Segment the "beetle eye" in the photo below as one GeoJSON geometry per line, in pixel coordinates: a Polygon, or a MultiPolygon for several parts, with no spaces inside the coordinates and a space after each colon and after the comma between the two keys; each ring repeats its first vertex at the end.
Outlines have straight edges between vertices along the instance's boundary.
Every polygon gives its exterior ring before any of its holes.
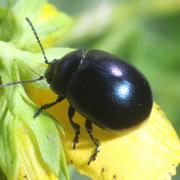
{"type": "Polygon", "coordinates": [[[44,76],[49,84],[52,82],[52,80],[51,82],[52,78],[56,65],[56,64],[58,61],[59,60],[55,59],[48,65],[48,67],[45,72],[44,75],[44,76]]]}

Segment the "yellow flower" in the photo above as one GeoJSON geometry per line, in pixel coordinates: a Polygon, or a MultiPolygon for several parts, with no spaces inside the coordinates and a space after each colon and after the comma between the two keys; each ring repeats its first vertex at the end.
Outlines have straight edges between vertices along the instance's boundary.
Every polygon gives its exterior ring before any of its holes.
{"type": "MultiPolygon", "coordinates": [[[[154,104],[150,118],[143,124],[132,129],[122,131],[118,133],[112,133],[101,129],[94,125],[94,134],[101,142],[101,149],[98,154],[97,159],[88,166],[87,163],[94,149],[94,146],[84,128],[84,118],[77,113],[76,114],[74,119],[81,125],[81,130],[80,139],[76,149],[72,149],[74,132],[69,122],[67,115],[68,104],[66,100],[47,111],[56,118],[65,129],[65,135],[62,135],[63,146],[64,146],[66,157],[68,162],[73,164],[80,172],[96,180],[112,179],[135,180],[145,180],[169,180],[176,172],[176,167],[180,161],[180,142],[172,126],[163,113],[158,105],[154,104]]],[[[55,99],[55,95],[49,90],[42,90],[33,85],[27,85],[27,92],[33,101],[40,105],[53,101],[55,99]]]]}

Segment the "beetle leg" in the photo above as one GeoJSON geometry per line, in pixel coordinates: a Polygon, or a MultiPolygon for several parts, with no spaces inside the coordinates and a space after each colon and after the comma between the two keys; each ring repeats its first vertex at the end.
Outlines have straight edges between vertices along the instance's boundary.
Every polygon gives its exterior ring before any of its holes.
{"type": "Polygon", "coordinates": [[[39,109],[35,112],[33,117],[35,118],[39,116],[41,112],[47,109],[48,109],[56,104],[60,102],[64,99],[64,97],[60,97],[60,95],[54,102],[47,104],[42,105],[39,109]]]}
{"type": "Polygon", "coordinates": [[[73,149],[75,149],[77,143],[78,143],[80,132],[80,128],[79,124],[75,123],[72,119],[75,113],[75,109],[70,105],[68,111],[68,115],[70,122],[72,126],[75,131],[75,136],[73,140],[74,145],[73,143],[73,149]]]}
{"type": "Polygon", "coordinates": [[[96,159],[97,155],[97,154],[100,150],[100,144],[99,140],[94,137],[92,133],[92,129],[93,131],[92,126],[92,122],[90,120],[86,120],[85,125],[87,131],[91,139],[96,146],[94,153],[92,154],[88,163],[87,162],[88,166],[91,162],[92,161],[94,161],[96,159]]]}

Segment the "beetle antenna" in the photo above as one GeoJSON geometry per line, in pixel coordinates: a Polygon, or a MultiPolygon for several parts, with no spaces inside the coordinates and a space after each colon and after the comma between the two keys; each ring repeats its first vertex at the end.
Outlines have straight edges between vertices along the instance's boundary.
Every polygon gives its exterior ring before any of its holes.
{"type": "Polygon", "coordinates": [[[46,58],[45,52],[40,40],[36,31],[32,23],[29,18],[25,17],[27,18],[25,18],[26,20],[30,26],[35,36],[35,38],[36,38],[39,45],[43,54],[45,61],[46,64],[50,64],[48,61],[47,56],[46,58]]]}
{"type": "Polygon", "coordinates": [[[0,85],[0,88],[7,86],[15,85],[18,84],[22,84],[29,83],[42,80],[44,79],[44,76],[40,76],[39,78],[31,80],[22,80],[15,82],[14,82],[3,84],[0,85]]]}

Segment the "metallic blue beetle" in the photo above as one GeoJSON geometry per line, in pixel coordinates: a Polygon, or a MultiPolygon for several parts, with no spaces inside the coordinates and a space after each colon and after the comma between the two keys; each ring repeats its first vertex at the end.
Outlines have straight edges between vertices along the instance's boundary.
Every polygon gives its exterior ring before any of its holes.
{"type": "Polygon", "coordinates": [[[75,112],[78,111],[81,115],[85,117],[85,126],[91,139],[96,146],[96,148],[89,161],[88,165],[95,160],[100,148],[100,142],[93,136],[92,127],[92,123],[104,129],[114,131],[120,131],[120,130],[132,127],[143,122],[147,119],[151,112],[153,101],[151,89],[147,80],[139,71],[129,64],[123,61],[119,58],[101,50],[90,50],[88,51],[80,49],[66,54],[63,58],[54,60],[50,63],[46,57],[44,50],[33,26],[30,20],[26,18],[33,31],[42,51],[45,61],[49,65],[44,75],[35,80],[23,81],[1,85],[0,87],[2,87],[19,83],[26,83],[41,80],[45,78],[50,85],[51,89],[57,94],[57,98],[54,102],[43,105],[34,115],[35,119],[42,111],[47,109],[62,101],[62,100],[66,98],[70,104],[68,112],[68,116],[75,133],[73,149],[78,142],[80,131],[80,126],[72,120],[75,112]]]}

